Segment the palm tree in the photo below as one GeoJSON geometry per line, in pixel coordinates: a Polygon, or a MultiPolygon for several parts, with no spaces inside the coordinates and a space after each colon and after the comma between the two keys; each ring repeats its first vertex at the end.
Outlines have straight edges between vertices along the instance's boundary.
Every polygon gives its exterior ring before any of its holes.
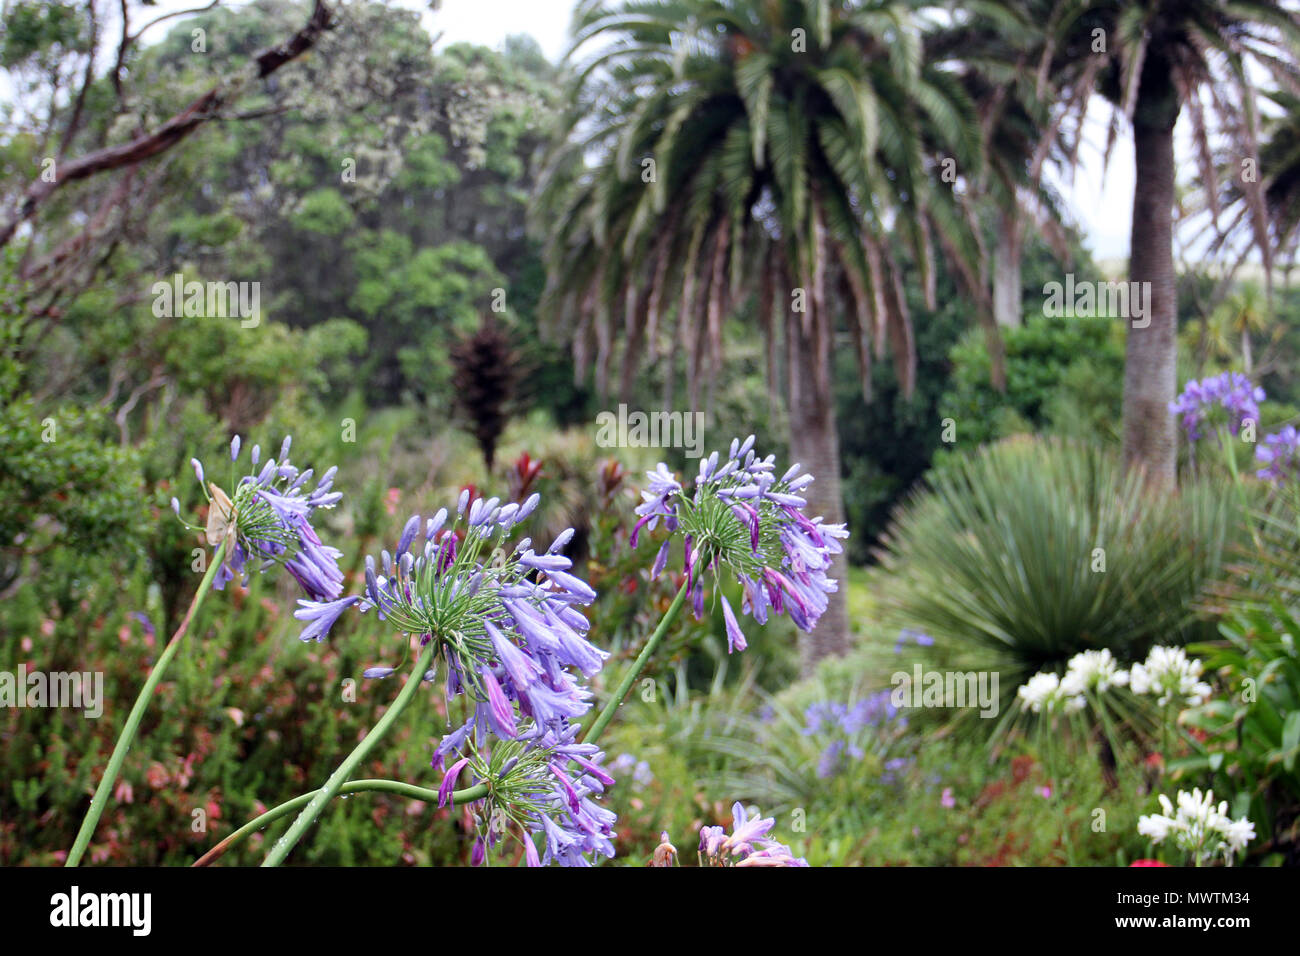
{"type": "MultiPolygon", "coordinates": [[[[915,344],[903,287],[905,266],[933,300],[936,244],[973,296],[986,327],[995,330],[978,279],[978,249],[954,190],[979,171],[980,143],[972,109],[956,75],[925,61],[917,5],[899,0],[867,4],[837,0],[649,0],[612,8],[584,2],[575,14],[575,51],[597,50],[578,66],[562,144],[550,158],[539,190],[539,220],[549,234],[550,314],[572,326],[580,375],[594,359],[596,388],[606,390],[618,337],[622,339],[622,381],[627,384],[643,354],[662,363],[670,384],[682,358],[692,407],[699,408],[699,385],[721,362],[724,318],[750,301],[765,337],[769,385],[785,384],[793,457],[818,476],[809,504],[831,521],[841,520],[840,455],[831,384],[831,362],[836,334],[842,326],[859,360],[864,393],[870,393],[871,362],[889,348],[904,391],[910,393],[915,375],[915,344]]],[[[805,665],[848,646],[843,590],[803,647],[805,665]]]]}
{"type": "MultiPolygon", "coordinates": [[[[1135,181],[1130,244],[1130,281],[1149,284],[1149,313],[1143,326],[1131,325],[1127,338],[1124,395],[1123,453],[1126,466],[1143,469],[1151,485],[1168,488],[1175,482],[1176,424],[1166,410],[1176,391],[1176,304],[1173,235],[1175,196],[1175,123],[1186,108],[1203,182],[1214,182],[1213,133],[1236,135],[1239,157],[1255,157],[1258,140],[1258,119],[1251,64],[1280,79],[1293,69],[1295,47],[1300,43],[1300,20],[1279,1],[1256,0],[1092,0],[1069,22],[1068,45],[1082,57],[1103,55],[1107,64],[1099,78],[1099,91],[1114,105],[1111,144],[1121,117],[1131,122],[1135,152],[1135,181]],[[1239,115],[1245,122],[1216,123],[1239,115]]],[[[1266,273],[1272,261],[1264,245],[1266,273]]]]}
{"type": "Polygon", "coordinates": [[[1287,264],[1288,271],[1300,251],[1300,73],[1291,88],[1295,92],[1277,91],[1268,95],[1281,108],[1281,114],[1271,118],[1265,123],[1266,139],[1260,149],[1261,184],[1264,203],[1275,251],[1287,264]]]}
{"type": "MultiPolygon", "coordinates": [[[[1231,276],[1252,251],[1262,250],[1289,271],[1300,248],[1300,63],[1287,84],[1291,92],[1281,89],[1263,94],[1274,105],[1267,115],[1261,110],[1262,136],[1252,177],[1242,175],[1242,159],[1230,148],[1221,150],[1217,158],[1218,174],[1211,189],[1201,189],[1206,199],[1190,211],[1189,218],[1203,221],[1193,241],[1210,233],[1209,252],[1225,259],[1231,276]]],[[[1270,289],[1273,276],[1265,272],[1265,287],[1270,289]]],[[[1238,118],[1236,125],[1243,128],[1246,119],[1238,118]]]]}
{"type": "Polygon", "coordinates": [[[994,222],[994,246],[983,258],[989,263],[992,308],[998,326],[1017,327],[1022,323],[1022,250],[1027,227],[1033,225],[1063,262],[1072,258],[1058,198],[1044,183],[1043,176],[1049,165],[1067,174],[1077,160],[1078,137],[1069,140],[1066,120],[1087,94],[1077,92],[1080,85],[1088,92],[1093,81],[1076,60],[1063,58],[1052,40],[1052,26],[1068,12],[1069,0],[1007,0],[995,3],[963,3],[943,28],[934,30],[926,39],[926,56],[955,65],[980,119],[986,171],[972,192],[981,220],[994,222]]]}

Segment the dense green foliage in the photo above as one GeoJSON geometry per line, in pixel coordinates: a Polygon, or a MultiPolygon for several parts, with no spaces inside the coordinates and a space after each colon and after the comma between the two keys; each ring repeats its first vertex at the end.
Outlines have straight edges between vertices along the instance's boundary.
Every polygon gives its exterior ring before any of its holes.
{"type": "MultiPolygon", "coordinates": [[[[729,656],[721,608],[681,617],[611,727],[620,864],[642,865],[666,830],[689,863],[699,826],[726,823],[734,799],[777,816],[776,835],[815,864],[1115,864],[1145,854],[1134,824],[1162,783],[1212,784],[1260,826],[1253,862],[1298,861],[1300,731],[1294,527],[1252,474],[1254,444],[1233,445],[1240,483],[1206,443],[1184,453],[1179,492],[1152,501],[1118,463],[1125,329],[1117,319],[1047,317],[1043,287],[1067,271],[1098,281],[1103,272],[1064,224],[1025,226],[1019,299],[1024,322],[990,337],[979,260],[1027,184],[1024,151],[1051,118],[1006,47],[1046,41],[1032,3],[981,6],[979,72],[959,72],[961,21],[930,25],[906,3],[844,13],[851,4],[652,2],[628,22],[588,12],[579,30],[635,40],[611,60],[551,64],[527,36],[493,49],[435,42],[415,10],[355,0],[312,52],[242,92],[194,137],[138,166],[61,189],[18,234],[0,265],[0,669],[102,673],[105,710],[0,708],[0,863],[50,865],[66,853],[131,702],[195,593],[208,552],[167,507],[201,524],[207,506],[188,459],[219,467],[232,434],[268,449],[292,433],[295,461],[338,467],[344,502],[321,523],[355,594],[365,564],[412,512],[433,513],[466,488],[515,499],[537,490],[544,502],[525,530],[541,542],[572,526],[571,555],[601,596],[590,611],[596,643],[612,655],[594,690],[607,694],[679,588],[680,544],[657,581],[647,573],[665,530],[628,543],[644,472],[662,458],[680,472],[699,467],[686,448],[600,448],[595,437],[600,385],[636,409],[679,408],[681,380],[708,418],[703,453],[751,432],[784,463],[792,446],[787,333],[812,336],[829,361],[811,370],[834,406],[848,541],[852,652],[802,679],[791,624],[746,627],[749,650],[729,656]],[[1190,644],[1220,693],[1176,725],[1166,748],[1146,713],[1105,739],[1086,719],[1072,735],[1048,720],[968,721],[948,707],[889,713],[881,696],[912,666],[999,672],[1004,716],[1021,681],[1097,647],[1133,663],[1154,644],[1190,644]],[[183,281],[259,283],[258,320],[160,306],[156,284],[183,281]],[[673,19],[689,7],[699,48],[684,55],[673,19]],[[815,297],[809,325],[785,303],[795,287],[815,297]],[[1010,111],[990,116],[997,83],[1015,79],[1010,111]],[[847,728],[825,718],[842,710],[870,716],[847,728]],[[949,155],[960,161],[959,182],[935,175],[949,155]],[[807,27],[811,53],[796,53],[791,31],[807,27]],[[1257,507],[1274,517],[1261,536],[1250,533],[1257,507]]],[[[348,619],[324,645],[300,644],[290,583],[257,578],[209,598],[152,705],[90,850],[93,863],[185,865],[263,809],[318,785],[393,700],[393,682],[359,680],[363,668],[392,656],[368,620],[348,619]]],[[[0,106],[0,205],[11,209],[48,159],[80,156],[155,128],[302,24],[304,3],[266,0],[179,17],[155,43],[129,46],[118,69],[99,63],[82,99],[73,96],[92,32],[80,4],[18,1],[3,6],[0,55],[16,96],[0,106]]],[[[1294,422],[1300,405],[1300,291],[1251,280],[1227,283],[1209,266],[1178,277],[1182,377],[1245,368],[1268,392],[1259,432],[1294,422]]],[[[473,837],[464,812],[371,793],[333,803],[293,862],[337,865],[464,863],[473,837]]],[[[448,727],[441,694],[426,695],[363,771],[436,788],[429,752],[448,727]]],[[[1295,232],[1294,123],[1269,120],[1267,200],[1278,231],[1295,232]]],[[[257,863],[272,831],[232,851],[226,863],[257,863]]]]}

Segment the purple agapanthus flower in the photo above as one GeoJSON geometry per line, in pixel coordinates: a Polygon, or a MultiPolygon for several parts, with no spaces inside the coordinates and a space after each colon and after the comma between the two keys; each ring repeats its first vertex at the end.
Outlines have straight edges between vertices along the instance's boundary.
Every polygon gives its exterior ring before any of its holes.
{"type": "Polygon", "coordinates": [[[1255,455],[1257,461],[1264,466],[1256,472],[1258,478],[1278,484],[1293,482],[1300,474],[1300,434],[1294,426],[1288,425],[1277,432],[1266,436],[1263,443],[1257,447],[1255,455]]]}
{"type": "MultiPolygon", "coordinates": [[[[494,779],[493,793],[482,816],[491,820],[499,810],[522,830],[527,865],[591,866],[591,856],[614,856],[612,840],[617,815],[600,805],[599,798],[616,781],[602,766],[605,755],[596,745],[577,742],[577,725],[543,729],[530,720],[513,741],[503,744],[513,755],[494,770],[491,761],[483,758],[482,751],[474,750],[472,756],[463,757],[448,769],[439,791],[441,805],[451,801],[454,782],[465,767],[471,767],[470,786],[494,779]]],[[[440,754],[448,754],[472,742],[466,735],[457,742],[439,744],[440,754]]]]}
{"type": "Polygon", "coordinates": [[[1199,381],[1189,380],[1180,396],[1169,405],[1170,413],[1181,416],[1181,421],[1189,439],[1194,442],[1205,436],[1207,428],[1225,423],[1233,435],[1238,435],[1245,421],[1259,422],[1258,403],[1266,399],[1263,389],[1253,385],[1244,374],[1237,372],[1225,372],[1199,381]]]}
{"type": "MultiPolygon", "coordinates": [[[[332,508],[342,497],[331,489],[337,469],[331,467],[309,491],[312,469],[301,471],[289,462],[291,438],[285,437],[279,456],[260,465],[260,447],[255,445],[248,454],[254,470],[235,482],[231,493],[205,480],[205,469],[196,458],[190,462],[209,502],[209,516],[205,532],[210,547],[226,544],[223,560],[213,579],[213,588],[219,590],[238,577],[246,585],[251,570],[264,570],[279,562],[299,582],[311,606],[336,601],[342,592],[343,575],[337,563],[343,553],[322,543],[311,521],[317,510],[332,508]]],[[[231,464],[238,463],[242,441],[236,435],[230,446],[231,464]]],[[[179,501],[172,499],[173,510],[180,514],[179,501]]]]}
{"type": "Polygon", "coordinates": [[[574,607],[590,603],[596,592],[570,572],[571,560],[556,552],[573,535],[564,533],[545,554],[536,554],[527,538],[511,546],[506,542],[515,526],[537,506],[537,495],[520,504],[501,505],[497,498],[469,500],[464,494],[453,519],[444,508],[425,523],[416,515],[406,522],[394,552],[366,559],[366,585],[360,611],[373,611],[402,634],[418,634],[440,643],[434,659],[444,661],[447,699],[467,696],[474,708],[475,733],[513,739],[519,735],[519,717],[531,718],[542,729],[562,729],[591,709],[591,696],[582,679],[599,671],[608,655],[586,640],[587,619],[574,607]]]}
{"type": "Polygon", "coordinates": [[[900,632],[894,648],[894,654],[901,654],[906,644],[910,641],[921,647],[929,647],[934,645],[934,638],[927,633],[909,628],[904,628],[900,632]]]}
{"type": "Polygon", "coordinates": [[[767,836],[775,824],[774,818],[761,818],[757,813],[750,815],[739,801],[733,805],[732,833],[727,834],[722,827],[702,827],[700,834],[699,854],[702,865],[723,866],[808,867],[806,860],[794,857],[789,848],[767,836]]]}
{"type": "MultiPolygon", "coordinates": [[[[493,782],[480,816],[491,820],[498,809],[523,832],[524,841],[541,840],[524,853],[529,862],[588,865],[593,855],[612,856],[613,813],[600,806],[598,798],[615,779],[600,766],[605,755],[595,746],[577,742],[578,721],[590,711],[593,697],[586,681],[601,670],[608,654],[587,640],[589,624],[581,608],[596,598],[595,591],[572,571],[572,560],[560,553],[573,536],[572,529],[561,533],[544,552],[529,540],[511,541],[515,528],[539,505],[537,494],[516,505],[462,494],[453,516],[446,508],[427,520],[415,515],[406,522],[394,549],[366,559],[366,587],[358,605],[362,613],[373,612],[397,632],[437,643],[434,668],[443,674],[448,713],[461,701],[465,718],[439,741],[431,764],[436,771],[449,764],[439,792],[446,803],[458,778],[466,774],[471,784],[493,782]]],[[[500,836],[491,825],[475,845],[474,860],[481,862],[500,836]]],[[[322,618],[336,608],[313,610],[322,618]]]]}
{"type": "MultiPolygon", "coordinates": [[[[742,441],[732,440],[726,460],[716,452],[701,460],[698,473],[689,490],[661,463],[650,473],[630,541],[634,548],[642,531],[654,529],[662,521],[669,532],[682,532],[686,584],[697,619],[704,614],[704,578],[711,571],[715,577],[725,568],[742,587],[741,611],[766,624],[769,612],[786,613],[801,630],[811,631],[828,605],[828,595],[839,587],[827,573],[848,532],[842,524],[825,524],[822,518],[806,516],[807,501],[801,494],[814,479],[795,465],[777,478],[773,456],[759,459],[753,450],[753,435],[742,441]]],[[[745,650],[746,642],[731,604],[722,596],[722,607],[729,652],[745,650]]],[[[667,565],[667,541],[660,547],[651,574],[656,577],[667,565]]]]}

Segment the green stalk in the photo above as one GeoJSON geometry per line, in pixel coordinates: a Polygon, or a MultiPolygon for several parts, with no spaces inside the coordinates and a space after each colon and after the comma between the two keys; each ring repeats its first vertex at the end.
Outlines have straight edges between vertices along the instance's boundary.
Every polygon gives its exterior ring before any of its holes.
{"type": "Polygon", "coordinates": [[[283,861],[323,810],[325,806],[338,792],[359,763],[390,728],[414,697],[423,682],[423,678],[439,645],[438,641],[430,639],[421,652],[409,677],[391,706],[328,779],[323,787],[312,794],[307,804],[288,831],[274,846],[262,864],[265,868],[277,866],[283,861]]]}
{"type": "Polygon", "coordinates": [[[611,721],[633,683],[645,667],[682,607],[689,587],[689,582],[684,582],[664,616],[640,653],[623,677],[605,706],[583,738],[583,743],[595,743],[611,721]]]}
{"type": "Polygon", "coordinates": [[[1242,512],[1242,520],[1247,523],[1257,550],[1262,550],[1262,545],[1257,527],[1251,516],[1251,510],[1250,503],[1242,477],[1237,466],[1235,446],[1225,428],[1219,430],[1221,446],[1229,468],[1231,479],[1241,500],[1242,512]]]}
{"type": "MultiPolygon", "coordinates": [[[[207,866],[226,853],[231,847],[280,818],[303,807],[322,791],[317,790],[300,795],[265,812],[229,835],[191,865],[197,867],[207,866]]],[[[382,779],[363,779],[343,783],[339,788],[339,795],[370,791],[388,792],[426,802],[438,802],[439,795],[437,791],[398,781],[382,779]]],[[[450,797],[453,803],[465,803],[480,799],[488,794],[487,784],[479,784],[475,786],[453,792],[450,797]]]]}
{"type": "Polygon", "coordinates": [[[83,856],[105,807],[143,716],[156,688],[187,632],[190,623],[201,607],[209,591],[212,580],[223,561],[226,547],[224,540],[212,554],[209,565],[196,593],[182,621],[157,660],[133,706],[118,738],[102,779],[94,794],[73,846],[65,862],[66,867],[76,867],[83,856]]]}

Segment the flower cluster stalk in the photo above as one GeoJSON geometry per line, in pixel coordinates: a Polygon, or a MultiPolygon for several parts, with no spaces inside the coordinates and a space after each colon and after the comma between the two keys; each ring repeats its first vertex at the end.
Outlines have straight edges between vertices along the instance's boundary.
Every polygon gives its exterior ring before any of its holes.
{"type": "Polygon", "coordinates": [[[226,546],[224,540],[214,552],[196,593],[183,619],[156,662],[135,702],[117,741],[103,776],[94,794],[73,846],[65,862],[66,867],[76,867],[82,858],[110,796],[141,721],[156,688],[187,632],[191,621],[198,612],[210,590],[214,577],[224,558],[226,546]]]}
{"type": "Polygon", "coordinates": [[[679,613],[687,595],[690,585],[689,579],[683,583],[661,621],[635,660],[625,673],[608,701],[583,739],[585,743],[596,743],[612,719],[636,679],[644,669],[679,613]]]}
{"type": "Polygon", "coordinates": [[[423,682],[423,676],[429,668],[438,644],[430,638],[425,644],[408,679],[391,706],[329,778],[321,789],[316,791],[286,834],[275,844],[262,865],[266,867],[279,866],[323,810],[326,804],[336,795],[360,762],[373,747],[387,732],[414,697],[423,682]]]}
{"type": "MultiPolygon", "coordinates": [[[[229,851],[233,846],[282,817],[302,808],[322,791],[316,790],[298,796],[266,811],[226,837],[196,861],[191,867],[208,866],[229,851]]],[[[439,798],[438,791],[399,781],[384,779],[363,779],[344,782],[337,791],[340,796],[369,791],[393,793],[416,800],[436,803],[439,798]]],[[[452,801],[459,803],[467,803],[483,798],[489,793],[486,783],[475,786],[453,792],[452,801]]]]}

